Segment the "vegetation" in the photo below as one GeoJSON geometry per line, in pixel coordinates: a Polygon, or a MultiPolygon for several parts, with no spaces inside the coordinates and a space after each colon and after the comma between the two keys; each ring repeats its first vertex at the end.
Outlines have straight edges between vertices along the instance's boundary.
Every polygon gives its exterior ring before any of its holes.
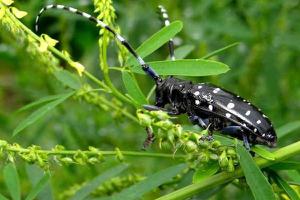
{"type": "Polygon", "coordinates": [[[211,82],[245,97],[263,110],[273,122],[279,139],[277,147],[273,149],[258,145],[252,148],[254,157],[243,147],[241,141],[215,133],[215,140],[211,142],[200,140],[208,132],[190,124],[186,116],[171,117],[162,111],[145,111],[141,105],[154,103],[153,83],[140,69],[133,58],[122,45],[115,41],[111,33],[96,27],[85,19],[60,11],[50,11],[41,18],[40,31],[45,34],[37,34],[33,30],[36,15],[47,2],[30,0],[14,2],[10,0],[0,0],[0,199],[164,199],[299,199],[300,191],[299,157],[300,149],[298,130],[300,126],[299,115],[300,107],[299,50],[300,30],[298,24],[300,2],[291,0],[267,2],[263,1],[174,1],[170,2],[144,1],[137,2],[104,0],[84,1],[60,1],[56,3],[69,5],[94,14],[127,38],[141,56],[162,75],[176,75],[195,82],[211,82]],[[171,23],[167,28],[162,26],[155,11],[158,4],[162,2],[169,12],[171,23]],[[176,61],[170,61],[166,44],[170,38],[174,38],[176,49],[176,61]],[[155,142],[142,150],[146,135],[145,128],[154,132],[155,142]]]}

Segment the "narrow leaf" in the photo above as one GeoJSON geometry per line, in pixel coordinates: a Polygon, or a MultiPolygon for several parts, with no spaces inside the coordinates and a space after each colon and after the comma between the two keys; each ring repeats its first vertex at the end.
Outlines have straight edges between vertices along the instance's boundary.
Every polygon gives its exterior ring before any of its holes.
{"type": "Polygon", "coordinates": [[[48,182],[50,178],[50,174],[48,173],[46,173],[39,181],[29,193],[25,200],[32,200],[36,198],[38,194],[42,191],[48,182]]]}
{"type": "Polygon", "coordinates": [[[123,199],[130,200],[141,199],[144,194],[171,180],[172,176],[173,177],[182,171],[187,166],[184,164],[178,164],[180,165],[173,166],[163,170],[151,175],[144,180],[143,180],[136,184],[124,190],[118,194],[111,196],[110,199],[114,199],[116,200],[123,199]]]}
{"type": "MultiPolygon", "coordinates": [[[[205,76],[216,75],[224,73],[228,71],[229,67],[226,65],[220,62],[208,60],[198,59],[183,59],[185,60],[165,61],[161,61],[149,62],[148,64],[160,75],[171,75],[192,76],[205,76]]],[[[146,73],[141,69],[141,67],[140,66],[136,66],[132,68],[132,71],[137,73],[144,74],[146,73]]]]}
{"type": "Polygon", "coordinates": [[[146,98],[142,92],[136,80],[131,74],[126,71],[122,71],[122,77],[124,85],[128,93],[134,100],[140,104],[140,105],[147,104],[147,102],[146,98]]]}
{"type": "Polygon", "coordinates": [[[298,182],[296,183],[300,184],[300,175],[299,171],[295,170],[289,170],[287,171],[286,172],[286,173],[290,179],[294,182],[298,182]]]}
{"type": "Polygon", "coordinates": [[[220,49],[216,50],[212,52],[207,55],[204,56],[200,59],[207,59],[223,52],[230,48],[234,47],[240,44],[237,42],[238,43],[234,43],[224,47],[220,49]]]}
{"type": "Polygon", "coordinates": [[[263,148],[258,146],[255,146],[250,149],[260,156],[268,160],[275,160],[275,157],[273,153],[268,151],[267,150],[263,148]]]}
{"type": "Polygon", "coordinates": [[[62,103],[64,101],[69,97],[75,93],[73,92],[71,92],[66,94],[60,98],[54,101],[52,101],[46,104],[35,111],[24,120],[20,122],[13,132],[13,136],[17,135],[18,133],[41,118],[47,113],[52,110],[58,105],[62,103]]]}
{"type": "Polygon", "coordinates": [[[4,180],[7,188],[13,200],[20,200],[21,196],[20,186],[19,177],[16,169],[14,164],[10,163],[5,166],[3,171],[4,175],[4,180]]]}
{"type": "Polygon", "coordinates": [[[62,83],[64,84],[64,85],[76,90],[80,88],[81,86],[81,84],[78,78],[78,77],[66,70],[58,70],[54,72],[54,76],[62,83]]]}
{"type": "Polygon", "coordinates": [[[277,171],[278,170],[300,170],[300,162],[292,161],[281,161],[283,162],[276,163],[272,165],[271,166],[270,168],[277,171]]]}
{"type": "Polygon", "coordinates": [[[61,94],[57,95],[52,95],[44,97],[42,97],[42,98],[38,100],[28,104],[19,109],[17,112],[20,112],[31,109],[32,108],[40,105],[44,103],[58,99],[66,95],[64,94],[61,94]]]}
{"type": "Polygon", "coordinates": [[[290,133],[298,129],[300,129],[300,121],[293,121],[295,122],[291,122],[284,125],[278,128],[276,132],[277,132],[277,134],[278,138],[282,138],[286,136],[290,133]]]}
{"type": "MultiPolygon", "coordinates": [[[[178,21],[174,21],[168,26],[163,27],[163,28],[154,34],[150,37],[141,45],[136,50],[137,54],[143,58],[149,55],[156,50],[169,41],[169,39],[175,36],[182,28],[182,22],[178,21]]],[[[132,65],[139,65],[133,56],[129,56],[131,57],[128,60],[127,65],[131,66],[132,65]]]]}
{"type": "Polygon", "coordinates": [[[256,200],[266,200],[266,199],[270,200],[274,200],[276,199],[274,195],[274,193],[271,186],[261,171],[253,160],[251,156],[247,150],[241,145],[237,144],[236,150],[239,156],[239,160],[241,165],[241,167],[245,175],[246,181],[250,188],[252,193],[256,200]]]}
{"type": "Polygon", "coordinates": [[[193,45],[186,45],[176,48],[174,52],[176,60],[177,59],[183,59],[194,50],[195,46],[193,45]]]}
{"type": "Polygon", "coordinates": [[[218,163],[214,162],[212,163],[204,164],[204,165],[196,170],[193,176],[193,183],[198,183],[204,181],[205,181],[205,179],[213,175],[219,170],[219,166],[218,163]]]}
{"type": "Polygon", "coordinates": [[[290,198],[292,200],[300,200],[300,197],[298,195],[285,180],[281,178],[278,174],[274,173],[273,176],[274,174],[273,178],[275,178],[275,182],[276,180],[278,186],[283,189],[290,198]]]}
{"type": "Polygon", "coordinates": [[[128,165],[120,165],[104,172],[98,176],[88,183],[84,185],[81,189],[76,192],[75,195],[70,199],[73,200],[79,200],[84,199],[101,184],[110,179],[116,176],[126,169],[127,167],[128,169],[128,165]]]}
{"type": "Polygon", "coordinates": [[[0,193],[0,200],[9,200],[9,199],[5,197],[5,196],[0,193]]]}

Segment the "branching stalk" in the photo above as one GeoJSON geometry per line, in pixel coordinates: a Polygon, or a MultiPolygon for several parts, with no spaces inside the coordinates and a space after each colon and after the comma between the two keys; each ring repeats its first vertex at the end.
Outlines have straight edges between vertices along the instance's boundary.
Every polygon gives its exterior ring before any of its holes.
{"type": "MultiPolygon", "coordinates": [[[[178,200],[185,199],[191,197],[196,194],[210,189],[219,185],[227,183],[237,178],[239,178],[243,176],[243,172],[240,168],[235,171],[236,172],[230,173],[226,172],[222,172],[211,177],[202,182],[190,185],[180,189],[176,191],[161,197],[156,200],[178,200]]],[[[256,164],[261,168],[264,168],[272,165],[273,164],[291,157],[296,155],[300,153],[300,141],[297,142],[292,144],[285,147],[279,149],[273,153],[275,157],[275,161],[267,160],[265,159],[260,157],[255,159],[256,164]]]]}

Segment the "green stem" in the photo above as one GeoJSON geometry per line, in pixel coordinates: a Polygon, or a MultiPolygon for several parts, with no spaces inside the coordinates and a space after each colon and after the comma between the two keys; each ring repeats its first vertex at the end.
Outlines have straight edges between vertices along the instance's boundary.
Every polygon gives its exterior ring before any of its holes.
{"type": "Polygon", "coordinates": [[[134,106],[136,105],[129,99],[121,93],[116,89],[111,81],[109,74],[109,67],[107,61],[107,54],[108,38],[109,38],[106,32],[103,35],[102,39],[101,37],[102,43],[103,44],[99,47],[101,48],[100,56],[101,66],[100,66],[102,70],[105,83],[106,83],[111,90],[114,95],[119,99],[134,106]]]}
{"type": "MultiPolygon", "coordinates": [[[[181,159],[185,158],[187,156],[183,155],[178,155],[159,153],[137,152],[133,151],[121,151],[121,153],[125,156],[136,156],[145,157],[162,158],[181,159]]],[[[78,150],[60,150],[62,151],[54,150],[36,150],[34,151],[41,154],[54,155],[58,155],[71,156],[76,154],[77,152],[78,154],[78,150]]],[[[116,151],[100,151],[96,152],[90,151],[80,151],[86,155],[93,156],[99,155],[99,153],[103,155],[112,156],[113,156],[117,154],[116,151]]],[[[13,147],[9,147],[5,148],[7,151],[19,153],[28,153],[32,150],[29,149],[13,147]]]]}
{"type": "MultiPolygon", "coordinates": [[[[7,8],[6,12],[7,16],[17,25],[21,27],[26,33],[36,40],[40,42],[42,42],[41,38],[35,34],[28,28],[22,23],[18,20],[16,20],[16,19],[12,13],[11,14],[7,8]]],[[[69,63],[73,62],[70,58],[66,56],[61,52],[55,48],[50,46],[48,46],[48,49],[57,56],[63,60],[64,60],[69,63]]],[[[86,71],[84,71],[84,74],[90,79],[96,83],[104,89],[109,90],[109,87],[108,87],[101,81],[88,72],[86,71]]],[[[2,3],[1,6],[3,6],[2,3]]]]}
{"type": "MultiPolygon", "coordinates": [[[[211,177],[202,182],[189,185],[176,191],[161,197],[156,200],[174,200],[185,199],[191,197],[196,194],[207,190],[222,184],[227,183],[237,178],[239,178],[243,176],[243,172],[241,168],[237,169],[234,173],[222,172],[211,177]]],[[[259,157],[254,159],[256,163],[260,168],[264,168],[269,166],[273,164],[299,154],[300,152],[300,141],[297,142],[277,150],[273,153],[275,157],[274,161],[267,160],[263,158],[259,157]]]]}
{"type": "MultiPolygon", "coordinates": [[[[97,84],[106,91],[108,92],[112,92],[114,95],[118,96],[128,103],[133,104],[132,102],[121,94],[113,87],[112,86],[111,88],[112,84],[110,84],[110,87],[85,70],[83,73],[91,80],[97,84]]],[[[6,11],[7,16],[18,26],[25,32],[30,36],[36,40],[40,42],[42,41],[40,37],[35,34],[28,28],[25,25],[15,18],[13,14],[9,12],[8,8],[6,11]]],[[[70,58],[66,56],[61,52],[55,48],[50,46],[48,46],[48,48],[50,51],[61,59],[64,60],[69,63],[73,62],[70,58]]],[[[138,122],[137,118],[123,109],[121,112],[127,117],[134,121],[135,122],[139,123],[138,122]]],[[[109,101],[105,101],[105,104],[109,106],[111,108],[115,109],[115,106],[110,103],[109,101]]],[[[3,5],[0,2],[0,4],[2,7],[3,5]]]]}
{"type": "Polygon", "coordinates": [[[237,42],[232,44],[231,44],[222,48],[212,52],[200,58],[203,59],[207,59],[216,55],[228,49],[238,45],[241,43],[237,42]]]}

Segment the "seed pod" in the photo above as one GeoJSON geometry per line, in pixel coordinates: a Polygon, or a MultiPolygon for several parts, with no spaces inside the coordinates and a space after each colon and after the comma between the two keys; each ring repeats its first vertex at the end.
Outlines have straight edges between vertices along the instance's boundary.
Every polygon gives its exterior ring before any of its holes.
{"type": "Polygon", "coordinates": [[[227,171],[230,172],[234,172],[235,168],[234,167],[233,161],[230,157],[228,161],[227,171]]]}

